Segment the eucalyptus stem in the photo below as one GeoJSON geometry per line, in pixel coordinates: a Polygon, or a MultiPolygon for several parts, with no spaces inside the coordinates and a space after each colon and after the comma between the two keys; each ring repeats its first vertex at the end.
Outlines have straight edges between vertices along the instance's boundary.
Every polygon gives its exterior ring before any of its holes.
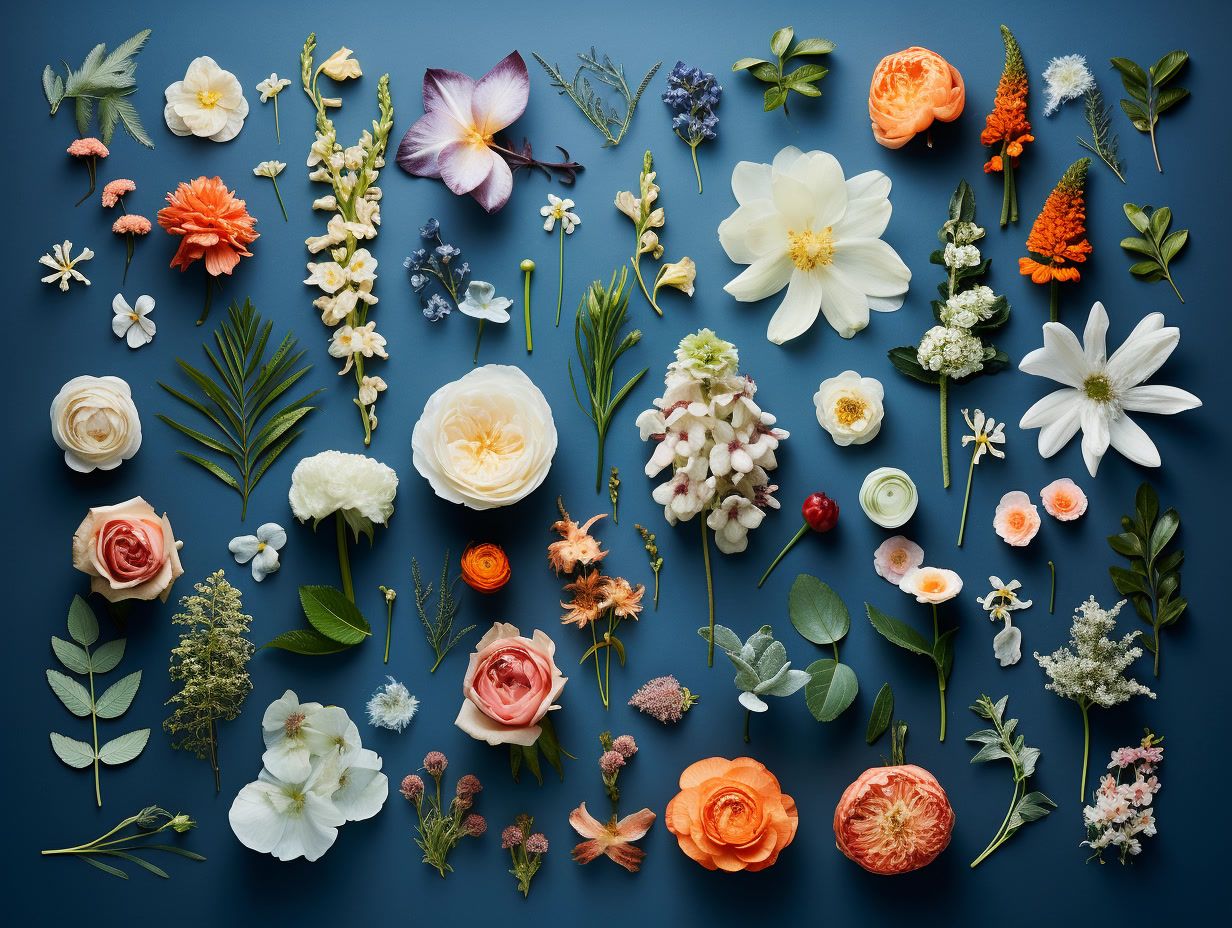
{"type": "Polygon", "coordinates": [[[345,520],[340,510],[335,515],[336,535],[340,573],[343,586],[343,591],[349,601],[354,604],[355,598],[349,556],[345,520]]]}

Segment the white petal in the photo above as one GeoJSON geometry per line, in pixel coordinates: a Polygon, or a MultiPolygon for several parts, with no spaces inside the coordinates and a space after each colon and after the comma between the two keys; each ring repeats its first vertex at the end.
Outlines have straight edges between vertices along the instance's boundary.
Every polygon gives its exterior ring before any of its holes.
{"type": "Polygon", "coordinates": [[[1170,415],[1201,406],[1203,402],[1192,393],[1176,387],[1161,385],[1147,385],[1130,388],[1122,395],[1121,404],[1124,410],[1170,415]]]}
{"type": "Polygon", "coordinates": [[[151,338],[139,323],[135,323],[128,328],[126,338],[127,344],[132,349],[136,349],[150,342],[151,338]]]}
{"type": "Polygon", "coordinates": [[[1060,323],[1049,322],[1043,325],[1044,348],[1031,351],[1020,362],[1019,369],[1026,373],[1051,379],[1075,388],[1081,387],[1089,373],[1082,348],[1073,332],[1060,323]]]}
{"type": "Polygon", "coordinates": [[[1144,430],[1126,415],[1122,415],[1112,422],[1109,429],[1110,445],[1124,456],[1133,462],[1146,467],[1158,467],[1162,463],[1157,447],[1144,430]]]}
{"type": "Polygon", "coordinates": [[[765,164],[747,161],[741,161],[733,168],[731,187],[737,202],[742,206],[748,205],[758,200],[768,200],[771,196],[771,166],[765,164]]]}
{"type": "Polygon", "coordinates": [[[1093,304],[1084,333],[1084,354],[1089,367],[1097,367],[1102,366],[1106,358],[1106,335],[1109,323],[1108,316],[1102,303],[1098,301],[1093,304]]]}
{"type": "Polygon", "coordinates": [[[140,295],[137,300],[134,309],[138,315],[143,316],[147,315],[155,309],[155,301],[153,297],[148,295],[140,295]]]}
{"type": "Polygon", "coordinates": [[[235,836],[244,846],[261,853],[270,853],[281,842],[286,829],[287,820],[274,806],[276,787],[270,784],[259,781],[244,786],[234,800],[229,812],[229,822],[235,836]]]}
{"type": "Polygon", "coordinates": [[[1167,360],[1179,343],[1180,329],[1175,327],[1166,327],[1138,336],[1131,335],[1109,359],[1106,369],[1107,375],[1117,384],[1125,388],[1143,383],[1153,375],[1167,360]]]}
{"type": "Polygon", "coordinates": [[[228,550],[234,555],[237,562],[244,565],[258,553],[260,545],[259,539],[254,534],[234,537],[228,544],[228,550]]]}
{"type": "Polygon", "coordinates": [[[891,191],[892,183],[889,177],[879,170],[871,170],[847,179],[845,183],[850,207],[855,200],[868,198],[877,199],[886,199],[891,191]]]}
{"type": "Polygon", "coordinates": [[[789,229],[800,231],[816,227],[821,228],[829,223],[816,223],[814,219],[818,217],[814,194],[809,185],[802,180],[787,174],[775,173],[771,182],[774,204],[789,229]]]}
{"type": "Polygon", "coordinates": [[[869,319],[868,298],[859,289],[848,284],[841,271],[834,267],[829,267],[822,275],[823,296],[821,309],[827,321],[842,338],[850,338],[868,326],[869,319]]]}
{"type": "Polygon", "coordinates": [[[117,293],[113,299],[112,304],[113,312],[118,315],[122,314],[129,315],[133,313],[133,311],[122,294],[117,293]]]}
{"type": "Polygon", "coordinates": [[[787,172],[805,155],[797,146],[786,146],[776,154],[771,164],[772,172],[787,172]]]}
{"type": "Polygon", "coordinates": [[[842,167],[834,156],[825,151],[812,151],[803,159],[798,160],[791,170],[792,175],[804,181],[812,193],[812,228],[817,229],[835,226],[844,217],[848,203],[847,189],[844,182],[842,167]]]}
{"type": "Polygon", "coordinates": [[[865,295],[888,297],[906,293],[912,273],[891,246],[875,237],[849,240],[838,240],[835,249],[832,270],[839,272],[843,283],[865,295]]]}
{"type": "Polygon", "coordinates": [[[849,200],[847,208],[842,220],[835,225],[834,232],[836,240],[843,241],[854,238],[880,238],[887,226],[892,214],[892,208],[888,199],[871,197],[858,200],[849,200]]]}
{"type": "Polygon", "coordinates": [[[740,705],[750,711],[759,713],[767,711],[768,705],[757,695],[751,692],[741,692],[738,698],[740,705]]]}
{"type": "Polygon", "coordinates": [[[790,282],[794,265],[785,254],[757,259],[735,278],[724,286],[724,290],[737,300],[744,302],[751,302],[763,299],[776,293],[790,282]]]}
{"type": "Polygon", "coordinates": [[[286,533],[278,523],[263,523],[256,531],[256,536],[259,541],[263,542],[275,550],[279,550],[286,544],[287,538],[286,533]]]}
{"type": "Polygon", "coordinates": [[[775,312],[768,325],[767,336],[772,343],[781,344],[800,335],[809,329],[815,321],[822,306],[823,295],[820,276],[815,272],[807,272],[795,269],[791,274],[785,298],[775,312]]]}
{"type": "Polygon", "coordinates": [[[769,201],[763,201],[750,205],[742,205],[720,223],[718,230],[720,242],[730,260],[742,264],[749,264],[765,254],[764,243],[765,235],[761,225],[765,220],[778,217],[777,212],[769,201]]]}
{"type": "Polygon", "coordinates": [[[117,314],[113,316],[112,324],[112,328],[115,335],[120,338],[124,337],[134,323],[130,314],[117,314]]]}
{"type": "Polygon", "coordinates": [[[1080,414],[1083,436],[1081,445],[1084,461],[1092,477],[1096,476],[1101,459],[1106,452],[1110,441],[1109,426],[1104,414],[1094,403],[1083,403],[1080,414]]]}
{"type": "Polygon", "coordinates": [[[280,565],[278,552],[269,546],[256,553],[252,561],[251,573],[255,581],[260,582],[267,576],[278,571],[280,565]]]}

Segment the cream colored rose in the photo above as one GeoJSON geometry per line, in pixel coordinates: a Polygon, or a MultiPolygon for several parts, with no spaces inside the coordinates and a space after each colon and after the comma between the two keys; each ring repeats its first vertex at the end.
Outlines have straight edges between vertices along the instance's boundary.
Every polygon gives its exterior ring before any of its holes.
{"type": "Polygon", "coordinates": [[[72,538],[72,566],[91,577],[91,589],[110,601],[168,599],[172,584],[184,572],[178,555],[182,543],[175,540],[170,523],[165,513],[160,517],[142,497],[137,497],[116,505],[91,508],[72,538]]]}
{"type": "Polygon", "coordinates": [[[829,433],[836,445],[843,446],[864,444],[873,439],[879,432],[884,414],[883,402],[884,392],[881,382],[873,378],[861,377],[856,371],[848,370],[836,376],[822,381],[814,398],[817,419],[822,428],[829,433]]]}
{"type": "Polygon", "coordinates": [[[533,492],[547,477],[557,445],[557,434],[550,407],[542,393],[519,367],[487,364],[440,388],[428,400],[412,435],[413,464],[440,498],[480,510],[511,505],[533,492]]]}
{"type": "Polygon", "coordinates": [[[53,439],[64,452],[65,463],[76,472],[87,473],[96,469],[109,470],[135,455],[140,447],[142,437],[140,420],[127,383],[118,377],[82,375],[74,378],[64,385],[52,402],[50,416],[53,439]]]}

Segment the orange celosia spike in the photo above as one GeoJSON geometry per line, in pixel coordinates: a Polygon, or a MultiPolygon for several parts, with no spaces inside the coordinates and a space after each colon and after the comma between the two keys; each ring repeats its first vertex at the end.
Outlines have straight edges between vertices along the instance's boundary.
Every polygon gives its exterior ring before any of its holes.
{"type": "MultiPolygon", "coordinates": [[[[1019,46],[1008,27],[1001,25],[1001,32],[1006,51],[1005,66],[997,88],[993,110],[986,118],[986,126],[981,135],[981,143],[986,146],[1007,145],[1007,152],[1016,164],[1024,143],[1034,141],[1027,116],[1028,78],[1019,46]]],[[[994,158],[985,167],[986,172],[1002,171],[1001,158],[994,158]]]]}
{"type": "Polygon", "coordinates": [[[1020,273],[1031,276],[1034,283],[1047,283],[1053,281],[1078,281],[1081,273],[1073,265],[1085,262],[1093,247],[1086,237],[1084,187],[1090,159],[1081,158],[1069,167],[1047,199],[1028,236],[1026,246],[1033,256],[1019,259],[1020,273]]]}

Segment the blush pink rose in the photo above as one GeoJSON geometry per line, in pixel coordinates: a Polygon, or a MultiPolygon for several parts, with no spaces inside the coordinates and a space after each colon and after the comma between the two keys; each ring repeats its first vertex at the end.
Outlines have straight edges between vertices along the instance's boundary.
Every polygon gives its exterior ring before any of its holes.
{"type": "Polygon", "coordinates": [[[994,528],[999,537],[1011,546],[1022,547],[1028,545],[1038,532],[1041,522],[1037,507],[1031,501],[1028,495],[1021,491],[1010,491],[1003,496],[996,509],[993,522],[994,528]]]}
{"type": "Polygon", "coordinates": [[[1088,503],[1086,493],[1069,478],[1062,478],[1052,482],[1041,490],[1041,499],[1047,513],[1060,521],[1070,521],[1078,519],[1086,512],[1088,503]]]}
{"type": "Polygon", "coordinates": [[[917,544],[901,535],[897,535],[886,539],[874,552],[874,565],[876,573],[885,580],[897,586],[908,570],[922,565],[924,558],[924,550],[917,544]]]}
{"type": "Polygon", "coordinates": [[[470,659],[463,683],[464,701],[454,724],[475,739],[494,745],[506,744],[532,746],[541,734],[540,722],[548,711],[560,708],[555,703],[567,681],[554,662],[555,644],[544,632],[536,630],[531,639],[521,636],[517,627],[511,624],[497,622],[479,642],[470,659]]]}
{"type": "Polygon", "coordinates": [[[91,508],[73,536],[72,555],[74,567],[90,576],[92,590],[110,601],[168,599],[172,584],[183,572],[178,552],[183,543],[175,540],[171,526],[165,514],[160,517],[143,498],[137,497],[117,505],[91,508]]]}

